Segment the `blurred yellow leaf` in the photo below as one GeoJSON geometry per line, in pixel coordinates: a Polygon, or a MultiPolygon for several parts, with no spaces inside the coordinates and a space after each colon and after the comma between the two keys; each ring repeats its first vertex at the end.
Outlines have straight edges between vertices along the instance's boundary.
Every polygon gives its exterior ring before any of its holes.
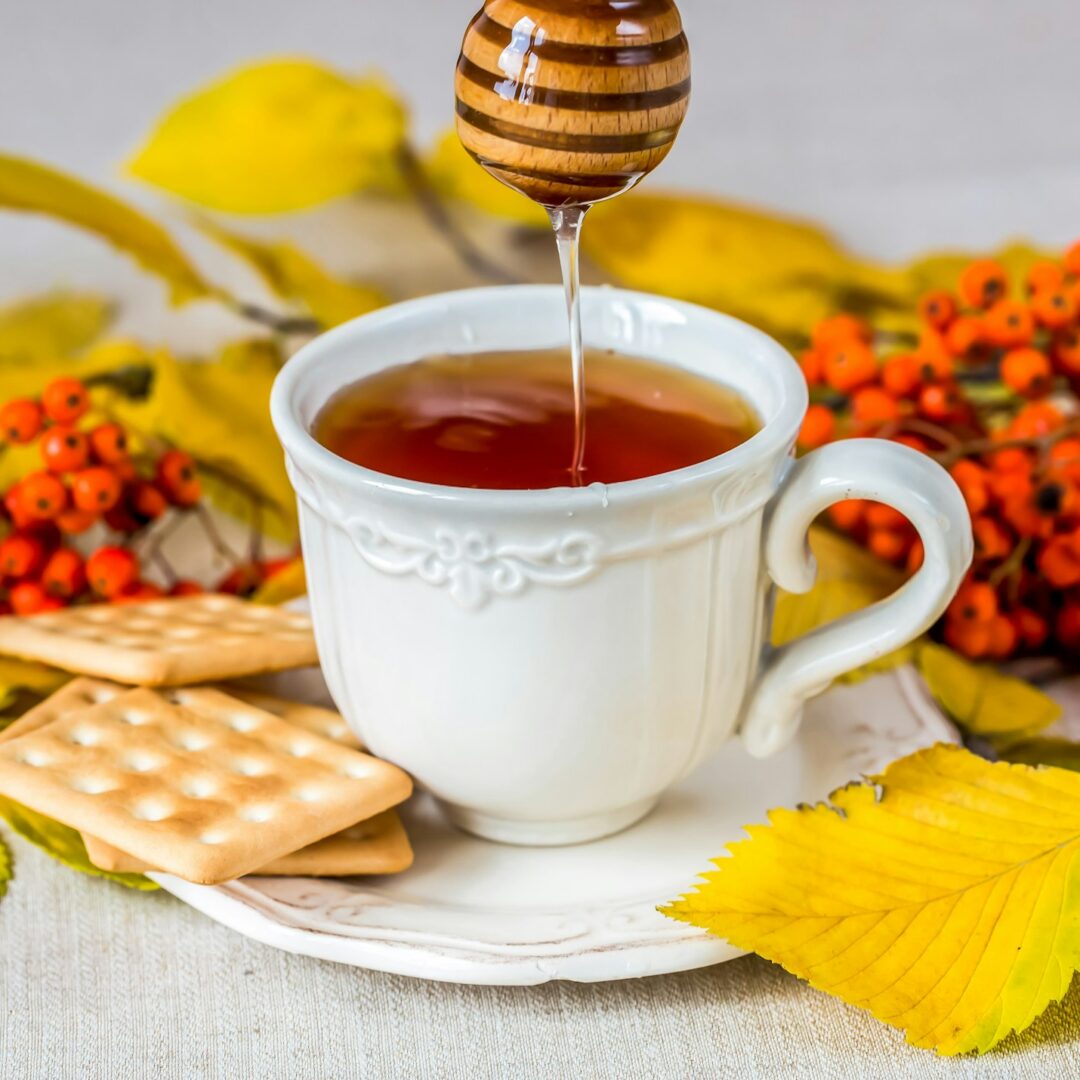
{"type": "Polygon", "coordinates": [[[622,285],[710,306],[748,321],[789,343],[805,340],[811,325],[837,308],[839,291],[859,288],[881,302],[892,301],[903,283],[852,258],[824,231],[803,223],[706,198],[633,193],[593,208],[582,232],[582,246],[589,257],[622,285]]]}
{"type": "Polygon", "coordinates": [[[52,857],[70,868],[89,875],[106,879],[135,890],[150,891],[160,887],[142,874],[119,873],[101,870],[90,861],[81,837],[77,831],[50,819],[0,795],[0,816],[17,833],[52,857]]]}
{"type": "MultiPolygon", "coordinates": [[[[815,527],[810,532],[810,544],[818,565],[817,583],[808,593],[800,595],[778,592],[772,627],[772,644],[778,647],[824,624],[867,607],[894,592],[904,581],[903,575],[860,546],[828,529],[815,527]]],[[[857,681],[866,675],[890,669],[913,659],[916,647],[912,644],[904,647],[844,676],[842,681],[857,681]]]]}
{"type": "Polygon", "coordinates": [[[1061,738],[1044,737],[1025,739],[1010,744],[1001,751],[1001,757],[1011,762],[1037,766],[1044,765],[1080,772],[1080,743],[1061,738]]]}
{"type": "Polygon", "coordinates": [[[273,574],[252,596],[252,602],[271,606],[283,604],[306,595],[307,589],[304,565],[302,558],[296,558],[287,566],[273,574]]]}
{"type": "MultiPolygon", "coordinates": [[[[24,692],[39,697],[45,697],[68,681],[71,676],[67,673],[45,665],[21,660],[5,656],[0,656],[0,713],[8,709],[24,692]]],[[[6,717],[0,716],[0,731],[16,717],[6,717]]]]}
{"type": "Polygon", "coordinates": [[[28,360],[37,357],[54,357],[71,355],[93,343],[109,327],[114,311],[112,303],[94,294],[57,291],[42,296],[29,298],[0,308],[0,362],[12,359],[28,360]]]}
{"type": "Polygon", "coordinates": [[[170,287],[173,301],[178,304],[214,293],[164,230],[154,222],[112,196],[45,166],[28,160],[0,154],[0,208],[45,214],[94,233],[134,259],[146,270],[164,279],[170,287]]]}
{"type": "Polygon", "coordinates": [[[440,137],[423,162],[424,170],[433,188],[445,198],[467,203],[494,216],[522,225],[550,229],[550,221],[545,210],[527,197],[515,191],[494,178],[467,153],[455,130],[450,130],[440,137]]]}
{"type": "Polygon", "coordinates": [[[948,648],[928,642],[918,652],[918,667],[931,693],[949,716],[969,733],[983,737],[995,745],[1002,746],[1038,732],[1056,721],[1061,716],[1061,707],[1043,692],[1026,682],[1003,674],[992,665],[972,663],[948,648]]]}
{"type": "Polygon", "coordinates": [[[853,784],[833,793],[828,804],[770,811],[768,825],[750,826],[748,839],[731,844],[694,891],[660,910],[770,959],[821,989],[906,1032],[909,1043],[948,1055],[989,1049],[1012,1031],[1024,1030],[1051,1003],[1062,999],[1080,962],[1080,776],[1067,771],[988,762],[957,747],[938,745],[896,761],[870,783],[853,784]]]}
{"type": "Polygon", "coordinates": [[[167,112],[128,166],[132,175],[195,204],[226,212],[246,214],[272,214],[311,207],[369,186],[386,174],[406,135],[406,110],[378,78],[351,79],[305,59],[281,59],[258,63],[235,71],[188,96],[167,112]]]}
{"type": "Polygon", "coordinates": [[[348,282],[332,276],[320,265],[290,242],[285,241],[263,242],[239,235],[208,222],[200,222],[201,227],[219,242],[245,261],[274,293],[283,299],[300,302],[323,327],[331,327],[385,305],[388,301],[384,293],[373,287],[348,282]]]}

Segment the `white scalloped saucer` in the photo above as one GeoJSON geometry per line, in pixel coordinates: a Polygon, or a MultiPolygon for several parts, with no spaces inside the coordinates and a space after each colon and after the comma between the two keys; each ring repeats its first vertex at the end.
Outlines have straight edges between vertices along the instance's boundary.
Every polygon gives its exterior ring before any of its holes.
{"type": "MultiPolygon", "coordinates": [[[[605,981],[686,970],[732,959],[740,953],[722,941],[662,917],[655,906],[682,893],[747,823],[761,821],[769,808],[819,800],[844,783],[879,770],[890,761],[936,741],[958,742],[957,733],[933,706],[914,670],[904,669],[854,685],[837,686],[810,704],[797,742],[769,761],[752,760],[735,741],[665,798],[647,819],[621,834],[588,844],[563,848],[520,848],[495,844],[458,832],[443,819],[428,796],[418,794],[403,811],[416,854],[414,868],[399,876],[328,880],[250,877],[219,887],[196,886],[164,874],[153,875],[162,887],[210,917],[251,938],[288,951],[397,974],[469,984],[530,985],[556,979],[605,981]]],[[[288,675],[276,687],[314,701],[322,681],[288,675]]]]}

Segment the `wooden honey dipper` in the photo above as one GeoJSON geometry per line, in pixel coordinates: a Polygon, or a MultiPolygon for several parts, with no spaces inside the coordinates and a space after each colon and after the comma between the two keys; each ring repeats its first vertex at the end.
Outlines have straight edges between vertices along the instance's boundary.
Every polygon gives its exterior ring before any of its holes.
{"type": "Polygon", "coordinates": [[[455,82],[458,133],[467,150],[494,176],[546,207],[586,206],[628,190],[667,157],[688,108],[690,89],[690,55],[679,12],[673,0],[487,0],[465,34],[455,82]]]}

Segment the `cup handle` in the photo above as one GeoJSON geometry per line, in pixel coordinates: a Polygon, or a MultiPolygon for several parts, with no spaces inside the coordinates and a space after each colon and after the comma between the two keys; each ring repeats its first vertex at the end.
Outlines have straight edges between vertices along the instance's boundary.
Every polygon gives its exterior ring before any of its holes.
{"type": "Polygon", "coordinates": [[[825,446],[794,463],[769,509],[765,525],[765,568],[776,585],[791,593],[806,593],[814,585],[817,569],[807,541],[807,530],[818,515],[834,503],[851,498],[873,500],[894,507],[911,521],[924,544],[924,563],[915,575],[892,595],[866,609],[840,618],[778,648],[768,648],[742,718],[741,735],[750,754],[761,758],[779,751],[797,732],[805,701],[828,687],[835,678],[891,652],[922,634],[939,618],[962,581],[974,555],[970,517],[959,489],[946,470],[922,453],[883,439],[850,439],[825,446]]]}

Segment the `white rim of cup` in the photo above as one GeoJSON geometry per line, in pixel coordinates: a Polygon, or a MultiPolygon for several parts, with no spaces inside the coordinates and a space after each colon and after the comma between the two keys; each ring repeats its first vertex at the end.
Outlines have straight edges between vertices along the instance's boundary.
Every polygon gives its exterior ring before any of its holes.
{"type": "MultiPolygon", "coordinates": [[[[595,504],[597,485],[540,489],[492,489],[443,486],[386,475],[341,458],[318,442],[300,416],[297,389],[316,373],[328,350],[334,350],[341,342],[426,310],[438,302],[452,307],[479,304],[500,298],[509,303],[526,304],[534,298],[564,297],[561,285],[513,285],[475,288],[434,294],[394,304],[341,324],[307,343],[283,366],[273,385],[270,404],[272,421],[283,447],[302,468],[313,469],[344,484],[357,484],[383,494],[446,502],[466,502],[504,509],[542,502],[549,505],[595,504]]],[[[714,322],[718,331],[745,344],[748,362],[772,363],[779,377],[781,396],[779,408],[752,437],[725,453],[681,469],[647,477],[603,485],[605,500],[637,501],[713,479],[741,469],[792,445],[809,404],[805,379],[791,354],[771,337],[741,320],[702,306],[642,292],[601,286],[583,288],[583,294],[602,294],[602,299],[635,305],[663,303],[692,321],[714,322]]],[[[335,385],[327,391],[324,403],[344,387],[335,385]]]]}

